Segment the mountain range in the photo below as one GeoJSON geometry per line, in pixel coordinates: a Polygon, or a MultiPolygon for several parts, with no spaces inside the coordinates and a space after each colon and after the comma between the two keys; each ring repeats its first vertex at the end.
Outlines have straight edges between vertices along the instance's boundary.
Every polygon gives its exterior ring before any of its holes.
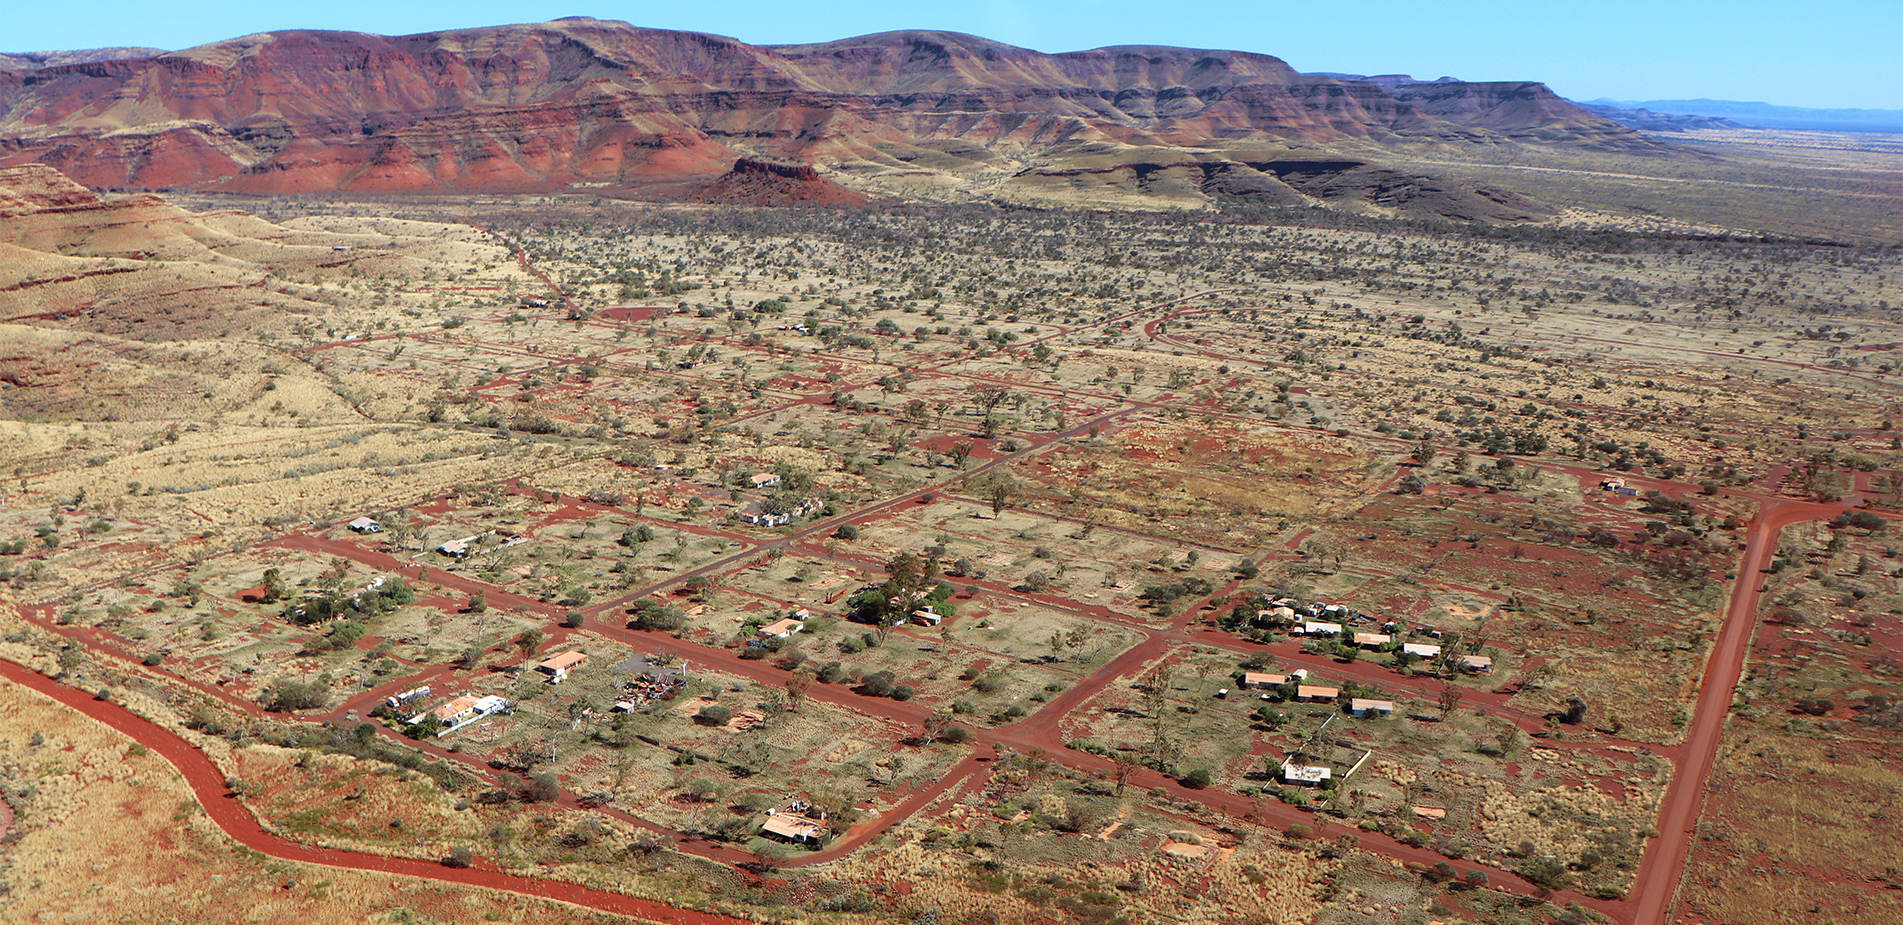
{"type": "MultiPolygon", "coordinates": [[[[961,34],[910,30],[808,45],[757,46],[722,37],[573,17],[546,23],[397,36],[315,31],[262,33],[181,51],[0,57],[0,167],[41,161],[98,190],[185,188],[260,194],[591,190],[643,198],[694,198],[728,176],[742,159],[813,166],[822,180],[869,194],[1092,203],[1137,200],[1178,206],[1234,196],[1279,205],[1315,204],[1485,220],[1517,220],[1546,214],[1542,205],[1512,193],[1384,166],[1381,152],[1395,145],[1464,148],[1533,144],[1663,154],[1661,142],[1564,100],[1536,81],[1400,83],[1300,74],[1276,57],[1240,52],[1135,45],[1051,55],[961,34]]],[[[810,181],[757,170],[735,189],[810,181]]]]}
{"type": "Polygon", "coordinates": [[[262,33],[180,51],[134,48],[0,55],[0,167],[44,162],[93,189],[188,189],[249,194],[551,192],[579,189],[628,198],[722,202],[857,204],[885,197],[1087,206],[1187,207],[1225,200],[1486,221],[1544,219],[1555,209],[1526,196],[1418,165],[1499,158],[1519,145],[1580,156],[1700,157],[1652,133],[1799,121],[1874,124],[1903,113],[1809,110],[1704,100],[1574,104],[1537,82],[1418,81],[1407,75],[1302,74],[1268,54],[1155,46],[1121,46],[1052,55],[957,33],[908,30],[806,45],[752,45],[729,38],[577,17],[557,21],[397,36],[302,30],[262,33]]]}

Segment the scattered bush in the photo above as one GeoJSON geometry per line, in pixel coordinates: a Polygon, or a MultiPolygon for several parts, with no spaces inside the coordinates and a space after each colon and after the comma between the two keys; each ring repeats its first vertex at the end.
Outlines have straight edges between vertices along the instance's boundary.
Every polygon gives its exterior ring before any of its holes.
{"type": "Polygon", "coordinates": [[[319,709],[327,704],[329,693],[328,685],[320,681],[298,682],[288,681],[280,683],[267,692],[266,708],[274,712],[287,712],[319,709]]]}
{"type": "Polygon", "coordinates": [[[528,783],[525,789],[525,794],[528,799],[537,802],[553,802],[559,799],[561,792],[559,783],[554,774],[545,772],[534,776],[528,783]]]}

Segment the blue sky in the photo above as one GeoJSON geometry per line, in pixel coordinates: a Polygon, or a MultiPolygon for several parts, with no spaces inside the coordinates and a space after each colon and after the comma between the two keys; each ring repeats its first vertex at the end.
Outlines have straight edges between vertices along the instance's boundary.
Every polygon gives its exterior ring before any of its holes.
{"type": "Polygon", "coordinates": [[[292,4],[206,0],[165,3],[148,0],[15,1],[0,19],[0,51],[23,51],[129,45],[181,48],[255,32],[289,28],[328,28],[395,34],[586,15],[649,26],[718,33],[761,44],[810,42],[902,28],[930,28],[967,32],[1052,53],[1117,44],[1157,44],[1239,49],[1277,55],[1303,71],[1411,74],[1419,78],[1538,79],[1570,98],[1659,99],[1706,97],[1804,106],[1903,109],[1903,0],[1809,0],[1797,3],[1756,0],[1610,0],[1546,3],[1535,0],[1363,0],[1357,3],[1280,3],[1270,0],[1201,4],[1127,0],[968,0],[943,7],[848,0],[821,2],[738,0],[696,3],[458,0],[333,0],[292,4]]]}

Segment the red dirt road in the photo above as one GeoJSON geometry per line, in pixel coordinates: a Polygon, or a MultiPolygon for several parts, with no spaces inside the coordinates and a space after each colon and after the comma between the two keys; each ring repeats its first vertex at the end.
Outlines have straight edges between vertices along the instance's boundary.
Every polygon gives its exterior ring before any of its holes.
{"type": "Polygon", "coordinates": [[[630,917],[646,922],[686,925],[743,925],[744,921],[724,915],[672,908],[662,903],[553,880],[535,879],[509,874],[481,861],[469,868],[459,869],[412,858],[392,857],[309,846],[291,842],[265,831],[254,816],[226,791],[224,775],[203,753],[172,731],[139,716],[119,704],[96,699],[82,691],[61,684],[10,661],[0,660],[0,678],[30,688],[118,731],[147,746],[179,770],[213,822],[237,842],[272,857],[300,863],[418,877],[545,898],[630,917]]]}
{"type": "Polygon", "coordinates": [[[1783,526],[1833,515],[1845,507],[1766,499],[1747,531],[1746,549],[1723,626],[1706,667],[1684,753],[1663,800],[1657,835],[1647,847],[1632,894],[1633,912],[1629,920],[1637,925],[1664,925],[1685,864],[1723,732],[1755,627],[1763,570],[1776,547],[1783,526]]]}

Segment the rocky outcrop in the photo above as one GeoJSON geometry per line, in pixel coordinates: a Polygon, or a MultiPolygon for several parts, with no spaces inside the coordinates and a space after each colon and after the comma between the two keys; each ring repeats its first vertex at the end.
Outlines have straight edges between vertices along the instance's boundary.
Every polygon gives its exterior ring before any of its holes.
{"type": "MultiPolygon", "coordinates": [[[[442,244],[434,235],[360,230],[344,222],[345,232],[278,226],[238,211],[189,212],[152,193],[98,194],[45,165],[33,164],[0,169],[0,320],[18,349],[22,325],[146,340],[219,338],[236,331],[285,333],[308,316],[319,315],[333,306],[317,278],[346,275],[363,262],[398,272],[420,271],[434,253],[442,244]]],[[[15,385],[47,383],[44,374],[14,363],[15,385]]],[[[61,359],[36,348],[26,351],[61,364],[61,359]]],[[[9,355],[0,355],[0,370],[8,367],[9,355]]]]}
{"type": "Polygon", "coordinates": [[[97,207],[100,203],[99,197],[87,188],[45,164],[31,164],[17,167],[0,168],[0,219],[52,210],[97,207]]]}
{"type": "Polygon", "coordinates": [[[775,177],[800,182],[818,182],[822,178],[812,166],[804,164],[775,162],[756,158],[741,158],[734,165],[731,171],[732,175],[759,175],[775,177]]]}
{"type": "Polygon", "coordinates": [[[1462,184],[1417,174],[1410,174],[1355,159],[1283,159],[1248,164],[1255,170],[1276,177],[1292,189],[1323,203],[1371,207],[1390,213],[1415,218],[1431,218],[1470,222],[1514,222],[1535,221],[1553,217],[1554,209],[1524,196],[1490,186],[1462,184]]]}
{"type": "Polygon", "coordinates": [[[810,165],[744,157],[737,160],[730,171],[694,193],[691,198],[699,202],[735,205],[778,206],[801,205],[848,206],[863,205],[869,198],[863,194],[846,189],[821,174],[810,165]]]}

